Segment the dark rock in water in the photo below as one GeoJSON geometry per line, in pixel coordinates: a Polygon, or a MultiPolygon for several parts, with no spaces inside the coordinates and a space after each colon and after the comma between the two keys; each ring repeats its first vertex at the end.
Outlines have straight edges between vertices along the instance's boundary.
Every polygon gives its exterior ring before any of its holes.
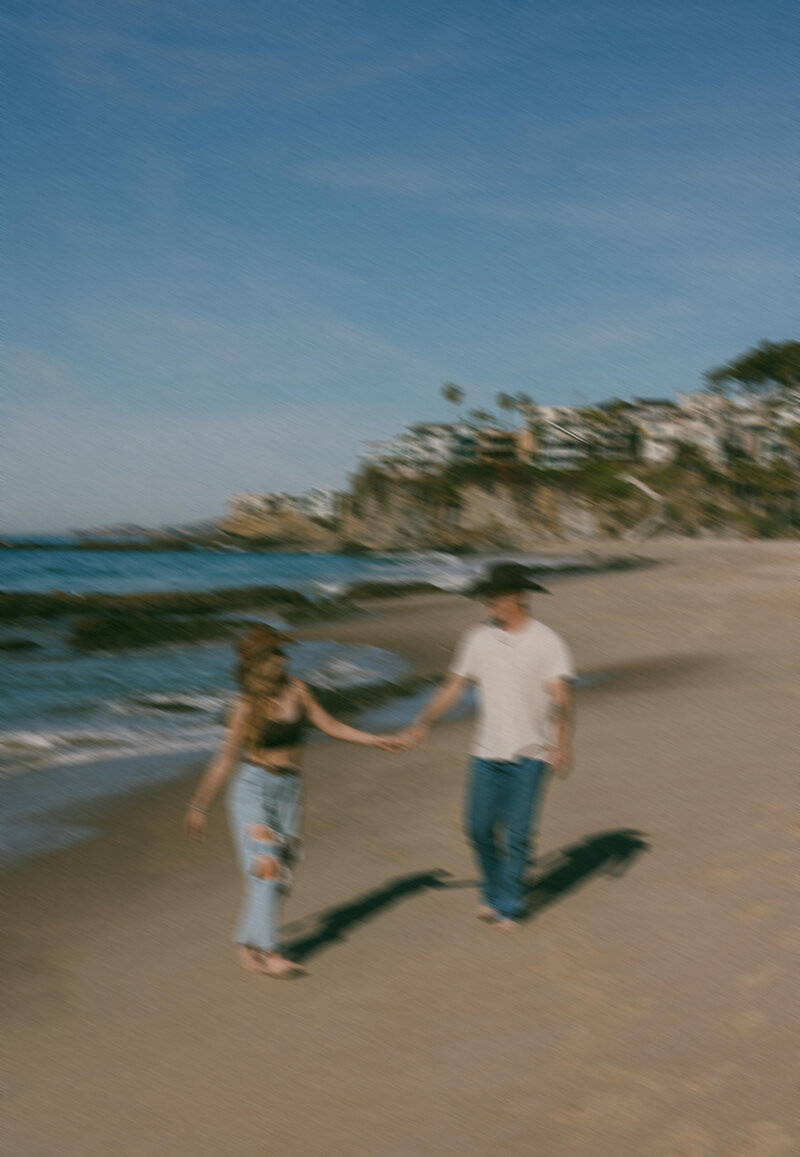
{"type": "Polygon", "coordinates": [[[170,617],[134,613],[123,614],[95,615],[80,616],[72,625],[68,636],[73,648],[84,651],[131,649],[156,646],[172,643],[182,643],[187,644],[229,638],[236,632],[235,624],[217,619],[190,617],[170,617]]]}
{"type": "Polygon", "coordinates": [[[9,652],[26,652],[32,650],[41,648],[41,644],[29,639],[8,639],[6,640],[0,640],[0,651],[9,652]]]}
{"type": "MultiPolygon", "coordinates": [[[[79,615],[73,619],[68,634],[69,641],[76,650],[120,650],[155,646],[173,643],[188,644],[231,638],[253,625],[251,621],[214,614],[218,600],[213,599],[211,613],[202,612],[195,601],[190,601],[183,595],[177,599],[152,596],[134,596],[127,601],[127,605],[117,605],[114,609],[79,615]],[[183,608],[183,613],[164,613],[163,608],[176,606],[183,608]]],[[[268,604],[279,608],[283,617],[293,624],[330,619],[353,614],[353,607],[339,600],[331,600],[314,603],[299,594],[296,600],[268,604]]],[[[244,606],[251,606],[257,601],[250,592],[242,601],[244,606]]],[[[240,592],[236,590],[234,602],[238,604],[240,592]]]]}
{"type": "Polygon", "coordinates": [[[4,539],[0,541],[0,549],[19,550],[51,550],[64,549],[60,544],[50,543],[45,543],[34,540],[28,540],[10,541],[4,539]]]}
{"type": "Polygon", "coordinates": [[[349,556],[362,556],[372,554],[372,550],[361,543],[352,541],[344,541],[339,544],[338,553],[349,556]]]}
{"type": "Polygon", "coordinates": [[[56,618],[64,615],[94,613],[144,612],[154,614],[211,614],[216,611],[243,609],[258,606],[270,606],[295,608],[314,607],[314,601],[294,589],[274,586],[252,586],[248,587],[222,588],[211,591],[170,591],[113,595],[107,594],[76,594],[58,591],[44,593],[0,592],[0,621],[18,621],[29,618],[56,618]]]}
{"type": "Polygon", "coordinates": [[[59,592],[45,594],[18,592],[0,592],[0,621],[13,622],[31,618],[55,618],[75,610],[78,603],[77,596],[64,595],[59,592]]]}
{"type": "Polygon", "coordinates": [[[160,552],[171,551],[191,551],[196,549],[195,544],[191,541],[181,538],[165,538],[145,541],[137,540],[124,541],[108,539],[82,539],[76,542],[73,549],[84,551],[98,551],[102,552],[113,551],[123,552],[140,551],[160,552]]]}

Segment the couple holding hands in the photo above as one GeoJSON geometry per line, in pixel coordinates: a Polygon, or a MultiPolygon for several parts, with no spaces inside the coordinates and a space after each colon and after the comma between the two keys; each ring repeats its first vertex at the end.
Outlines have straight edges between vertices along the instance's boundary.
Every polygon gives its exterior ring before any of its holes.
{"type": "Polygon", "coordinates": [[[519,563],[499,563],[465,594],[485,601],[490,621],[468,628],[458,641],[444,684],[433,694],[411,727],[392,735],[373,735],[336,720],[320,706],[307,684],[288,675],[285,647],[294,640],[267,625],[253,627],[237,643],[239,660],[235,675],[240,688],[221,748],[210,762],[188,806],[185,825],[189,837],[204,840],[208,811],[226,782],[230,823],[245,888],[245,898],[235,935],[239,960],[245,968],[283,979],[305,971],[282,953],[277,936],[279,903],[298,855],[302,794],[300,756],[306,731],[313,726],[332,738],[398,753],[423,744],[430,726],[455,706],[471,682],[478,687],[479,716],[470,751],[464,826],[479,868],[481,900],[477,915],[501,932],[515,932],[524,913],[524,879],[538,806],[547,772],[563,777],[569,772],[571,756],[573,660],[562,637],[530,615],[529,592],[547,593],[519,563]]]}

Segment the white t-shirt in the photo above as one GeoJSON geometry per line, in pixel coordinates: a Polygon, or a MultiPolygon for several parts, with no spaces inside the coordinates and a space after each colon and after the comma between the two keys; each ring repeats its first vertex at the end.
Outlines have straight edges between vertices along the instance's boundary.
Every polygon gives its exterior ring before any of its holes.
{"type": "Polygon", "coordinates": [[[479,689],[479,717],[470,752],[486,759],[512,760],[519,757],[544,758],[553,746],[552,698],[547,689],[547,683],[558,678],[571,679],[576,677],[570,649],[558,634],[537,620],[531,619],[522,629],[513,631],[483,623],[466,630],[459,640],[450,667],[451,672],[476,682],[479,689]]]}

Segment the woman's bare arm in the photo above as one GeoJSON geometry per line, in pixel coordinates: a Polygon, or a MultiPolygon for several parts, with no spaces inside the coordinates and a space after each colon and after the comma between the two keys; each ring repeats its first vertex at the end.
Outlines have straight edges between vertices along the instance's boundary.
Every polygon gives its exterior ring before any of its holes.
{"type": "Polygon", "coordinates": [[[249,709],[246,699],[239,697],[235,702],[225,737],[218,751],[206,768],[191,801],[193,807],[208,810],[211,806],[230,775],[241,754],[245,726],[249,709]]]}
{"type": "Polygon", "coordinates": [[[320,705],[307,685],[300,682],[301,695],[308,717],[312,724],[325,734],[335,739],[367,746],[380,747],[386,750],[396,750],[400,748],[400,742],[390,737],[377,735],[354,728],[334,718],[320,705]]]}

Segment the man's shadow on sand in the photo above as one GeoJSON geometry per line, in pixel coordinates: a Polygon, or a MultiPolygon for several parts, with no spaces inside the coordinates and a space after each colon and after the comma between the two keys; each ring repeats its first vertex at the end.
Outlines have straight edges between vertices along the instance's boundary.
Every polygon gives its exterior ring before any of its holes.
{"type": "MultiPolygon", "coordinates": [[[[543,857],[528,885],[526,921],[533,919],[542,911],[600,875],[619,877],[630,868],[639,855],[650,848],[642,833],[633,829],[619,829],[596,833],[543,857]]],[[[441,868],[397,877],[347,903],[329,908],[288,925],[283,931],[295,937],[284,940],[284,953],[296,962],[304,962],[329,945],[343,942],[349,930],[413,895],[433,889],[461,889],[475,886],[476,880],[454,880],[441,868]]]]}

